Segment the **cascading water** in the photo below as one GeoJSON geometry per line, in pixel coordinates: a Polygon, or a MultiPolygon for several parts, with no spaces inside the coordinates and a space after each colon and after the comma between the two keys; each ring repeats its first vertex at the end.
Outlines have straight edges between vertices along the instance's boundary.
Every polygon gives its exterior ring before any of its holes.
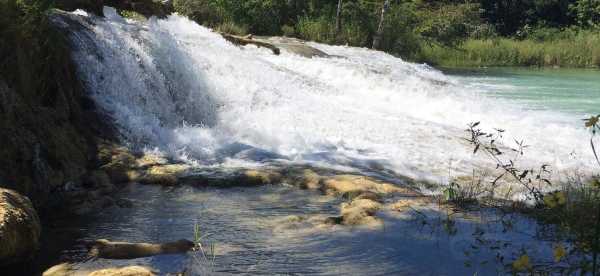
{"type": "MultiPolygon", "coordinates": [[[[588,147],[588,133],[579,125],[582,114],[533,109],[514,101],[488,96],[490,90],[511,90],[477,83],[469,79],[448,76],[428,66],[413,64],[383,53],[360,48],[307,44],[331,55],[326,57],[307,58],[284,51],[277,57],[267,49],[234,46],[212,31],[177,15],[142,22],[123,19],[112,8],[105,8],[105,19],[79,11],[69,14],[56,11],[53,21],[71,34],[73,53],[82,80],[98,105],[115,120],[125,141],[134,148],[156,151],[196,166],[235,167],[279,163],[305,163],[386,176],[403,175],[445,183],[449,174],[468,173],[476,166],[492,165],[484,158],[472,155],[473,150],[463,139],[467,124],[477,120],[487,127],[505,129],[506,143],[523,138],[529,145],[526,158],[519,161],[526,165],[548,163],[558,170],[593,170],[593,159],[588,147]]],[[[548,227],[525,217],[484,209],[463,214],[440,212],[439,207],[415,206],[415,214],[383,207],[377,214],[384,222],[383,230],[363,229],[326,223],[327,219],[340,214],[340,205],[345,199],[286,185],[268,185],[251,188],[218,189],[186,186],[168,189],[156,186],[131,184],[120,190],[119,194],[136,208],[111,207],[94,214],[82,232],[84,240],[104,238],[117,241],[162,242],[191,237],[198,225],[217,244],[216,262],[212,265],[199,262],[197,253],[157,256],[132,260],[95,260],[79,262],[87,256],[87,249],[74,248],[66,253],[80,271],[128,265],[145,265],[159,269],[161,273],[200,275],[218,274],[416,275],[499,275],[511,272],[511,263],[526,251],[533,260],[544,264],[556,262],[552,253],[557,243],[543,235],[548,227]]],[[[397,199],[384,198],[387,207],[397,199]]]]}
{"type": "Polygon", "coordinates": [[[75,13],[84,28],[70,28],[75,46],[74,57],[79,66],[81,77],[99,105],[113,116],[127,141],[137,148],[156,149],[172,157],[200,165],[237,166],[278,159],[366,171],[375,170],[444,182],[450,167],[459,172],[470,172],[473,168],[486,162],[483,158],[473,157],[472,150],[462,139],[467,123],[481,121],[483,126],[506,129],[506,140],[525,139],[528,145],[527,154],[531,164],[547,163],[560,170],[576,168],[591,169],[593,159],[585,142],[589,134],[577,124],[579,117],[551,111],[534,111],[497,99],[485,97],[481,87],[467,86],[428,66],[408,63],[387,54],[366,49],[308,43],[333,56],[328,58],[305,58],[285,51],[277,57],[268,50],[249,46],[241,48],[229,43],[216,33],[181,16],[173,15],[163,20],[153,18],[144,23],[120,18],[112,8],[105,8],[106,19],[75,13]]]}

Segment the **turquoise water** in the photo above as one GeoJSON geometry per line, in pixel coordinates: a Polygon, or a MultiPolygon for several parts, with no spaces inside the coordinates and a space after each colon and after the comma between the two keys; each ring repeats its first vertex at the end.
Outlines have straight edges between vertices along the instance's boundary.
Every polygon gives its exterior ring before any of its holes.
{"type": "Polygon", "coordinates": [[[522,105],[527,109],[538,110],[547,110],[563,112],[583,117],[593,114],[600,114],[600,70],[590,69],[541,69],[519,68],[487,68],[483,69],[443,69],[444,73],[455,76],[459,82],[482,91],[486,95],[512,101],[522,105]]]}

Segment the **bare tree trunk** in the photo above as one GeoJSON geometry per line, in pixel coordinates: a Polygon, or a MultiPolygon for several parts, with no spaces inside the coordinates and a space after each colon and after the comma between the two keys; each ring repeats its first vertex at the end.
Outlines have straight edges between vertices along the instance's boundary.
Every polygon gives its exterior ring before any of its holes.
{"type": "Polygon", "coordinates": [[[339,0],[338,3],[336,17],[336,34],[339,34],[341,31],[342,24],[341,20],[341,16],[343,0],[339,0]]]}
{"type": "Polygon", "coordinates": [[[384,26],[385,20],[385,16],[390,5],[390,0],[385,0],[381,11],[381,15],[377,31],[374,38],[372,48],[375,49],[379,49],[381,45],[382,35],[383,37],[384,26]]]}

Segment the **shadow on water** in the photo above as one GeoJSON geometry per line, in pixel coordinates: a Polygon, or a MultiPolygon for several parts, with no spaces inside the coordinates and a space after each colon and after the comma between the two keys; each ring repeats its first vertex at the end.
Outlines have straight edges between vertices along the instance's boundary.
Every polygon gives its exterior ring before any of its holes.
{"type": "MultiPolygon", "coordinates": [[[[341,199],[285,185],[273,185],[251,188],[218,189],[185,187],[165,188],[132,184],[121,194],[135,203],[131,209],[111,208],[102,213],[90,217],[88,227],[82,232],[83,240],[106,239],[136,242],[164,242],[184,238],[193,239],[194,225],[199,225],[202,233],[207,235],[204,240],[215,245],[216,252],[214,266],[194,260],[193,253],[185,255],[165,255],[133,260],[94,260],[77,264],[80,269],[90,269],[110,266],[147,265],[160,270],[161,274],[185,271],[193,275],[201,271],[217,275],[239,274],[268,275],[278,274],[297,275],[498,275],[510,272],[511,263],[525,252],[536,262],[544,263],[552,259],[552,248],[555,242],[542,235],[547,229],[524,217],[504,214],[489,209],[454,213],[430,206],[400,212],[384,209],[377,214],[384,220],[383,228],[367,228],[330,225],[318,219],[338,215],[341,199]]],[[[85,250],[80,246],[64,252],[64,256],[73,261],[85,259],[85,250]]],[[[569,266],[568,259],[556,269],[569,266]]]]}

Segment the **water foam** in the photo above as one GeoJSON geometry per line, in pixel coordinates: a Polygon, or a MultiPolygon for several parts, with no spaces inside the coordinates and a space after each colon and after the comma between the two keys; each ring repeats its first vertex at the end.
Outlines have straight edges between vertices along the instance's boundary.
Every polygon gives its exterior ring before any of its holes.
{"type": "Polygon", "coordinates": [[[73,40],[77,46],[74,56],[84,81],[98,103],[114,117],[127,141],[137,147],[156,148],[171,156],[200,165],[235,165],[277,159],[337,166],[361,170],[383,171],[444,182],[450,167],[459,172],[469,173],[474,165],[487,164],[485,159],[473,156],[471,148],[461,140],[466,134],[464,130],[469,122],[481,121],[483,126],[507,129],[505,136],[527,139],[529,164],[545,162],[561,170],[575,168],[592,168],[591,157],[585,141],[589,134],[574,124],[580,118],[557,112],[528,110],[523,107],[484,96],[486,87],[461,83],[428,66],[410,63],[384,53],[366,49],[310,43],[310,45],[337,57],[309,59],[285,52],[275,57],[269,50],[248,46],[241,48],[231,44],[212,31],[178,15],[172,15],[163,20],[153,18],[144,23],[122,19],[113,9],[105,8],[106,19],[90,17],[87,28],[73,30],[73,40]]]}

